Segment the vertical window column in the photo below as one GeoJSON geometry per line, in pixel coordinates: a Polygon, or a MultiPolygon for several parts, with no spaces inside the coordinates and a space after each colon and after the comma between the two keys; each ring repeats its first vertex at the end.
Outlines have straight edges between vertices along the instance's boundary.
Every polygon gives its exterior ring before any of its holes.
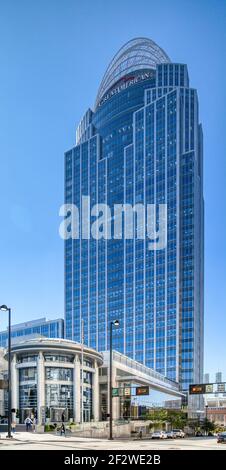
{"type": "Polygon", "coordinates": [[[94,366],[95,371],[93,374],[93,391],[92,389],[93,395],[93,413],[94,419],[95,421],[99,421],[99,371],[97,361],[95,361],[94,366]]]}
{"type": "Polygon", "coordinates": [[[12,409],[16,409],[16,411],[19,407],[18,392],[18,382],[19,384],[18,377],[18,370],[16,366],[16,354],[14,354],[11,363],[11,383],[12,397],[12,401],[11,405],[12,409]]]}
{"type": "Polygon", "coordinates": [[[45,385],[44,387],[45,381],[45,380],[44,359],[42,351],[41,353],[40,351],[37,360],[37,401],[38,419],[38,423],[41,424],[41,418],[42,414],[41,411],[41,407],[45,407],[45,385]]]}
{"type": "Polygon", "coordinates": [[[80,363],[79,356],[77,353],[74,360],[74,368],[73,387],[73,398],[74,402],[73,406],[74,412],[74,422],[79,423],[80,423],[81,419],[80,399],[80,363]]]}

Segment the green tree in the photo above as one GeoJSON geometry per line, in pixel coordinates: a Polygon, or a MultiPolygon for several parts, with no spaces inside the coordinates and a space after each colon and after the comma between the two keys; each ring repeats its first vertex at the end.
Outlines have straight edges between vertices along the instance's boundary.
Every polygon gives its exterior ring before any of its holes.
{"type": "Polygon", "coordinates": [[[202,425],[202,429],[208,434],[210,432],[216,431],[215,430],[216,426],[214,422],[209,421],[206,417],[202,425]]]}
{"type": "Polygon", "coordinates": [[[153,425],[160,425],[158,426],[163,427],[167,421],[167,410],[159,408],[157,408],[149,411],[147,417],[146,415],[146,419],[152,421],[152,425],[149,427],[153,427],[153,425]]]}
{"type": "Polygon", "coordinates": [[[171,426],[171,428],[175,428],[184,429],[184,428],[187,424],[188,420],[187,415],[188,414],[180,410],[168,410],[168,414],[167,419],[168,422],[171,426]]]}

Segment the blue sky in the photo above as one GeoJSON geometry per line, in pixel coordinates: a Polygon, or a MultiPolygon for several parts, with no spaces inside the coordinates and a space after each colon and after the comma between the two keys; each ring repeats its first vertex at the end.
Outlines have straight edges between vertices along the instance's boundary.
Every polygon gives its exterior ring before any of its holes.
{"type": "MultiPolygon", "coordinates": [[[[226,123],[225,102],[226,2],[222,0],[122,0],[107,1],[97,0],[40,0],[36,2],[28,0],[1,0],[0,5],[0,204],[1,211],[0,242],[0,302],[10,304],[13,310],[13,322],[19,322],[43,316],[51,318],[63,316],[63,243],[58,234],[59,219],[58,210],[63,201],[63,152],[74,144],[76,125],[86,109],[93,105],[100,80],[111,58],[124,43],[133,37],[142,36],[150,37],[164,49],[173,61],[188,64],[191,86],[198,89],[200,108],[200,119],[203,124],[204,134],[205,203],[206,207],[205,256],[205,369],[213,373],[217,370],[223,370],[226,379],[225,359],[226,355],[226,258],[225,251],[226,229],[225,216],[226,184],[225,131],[226,123]]],[[[6,322],[1,315],[0,330],[6,326],[6,322]]]]}

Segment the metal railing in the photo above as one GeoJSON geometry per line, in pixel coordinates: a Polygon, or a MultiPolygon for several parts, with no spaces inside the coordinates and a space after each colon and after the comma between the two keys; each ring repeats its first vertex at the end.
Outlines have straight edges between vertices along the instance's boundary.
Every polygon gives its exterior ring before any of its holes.
{"type": "Polygon", "coordinates": [[[177,390],[179,389],[179,385],[175,382],[167,378],[158,372],[153,370],[146,366],[116,351],[113,351],[113,359],[118,362],[139,372],[143,373],[148,376],[152,379],[157,379],[158,381],[163,382],[168,385],[171,389],[177,390]]]}

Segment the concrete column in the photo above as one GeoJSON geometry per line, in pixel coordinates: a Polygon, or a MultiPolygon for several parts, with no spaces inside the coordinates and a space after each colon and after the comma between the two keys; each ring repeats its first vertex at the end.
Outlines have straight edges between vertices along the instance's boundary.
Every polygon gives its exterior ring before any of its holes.
{"type": "MultiPolygon", "coordinates": [[[[114,420],[119,419],[120,409],[120,399],[117,397],[113,397],[113,421],[116,421],[114,420]]],[[[113,375],[112,386],[113,388],[117,388],[118,385],[116,381],[116,367],[114,365],[114,361],[113,363],[113,375]]]]}
{"type": "MultiPolygon", "coordinates": [[[[116,397],[113,397],[112,402],[113,421],[119,418],[120,410],[120,399],[116,397]]],[[[112,371],[112,388],[117,388],[118,385],[116,381],[116,368],[114,364],[114,360],[113,358],[112,371]]],[[[109,402],[110,387],[110,383],[109,379],[110,375],[110,369],[108,365],[108,404],[107,409],[109,414],[110,411],[109,402]]]]}
{"type": "Polygon", "coordinates": [[[74,407],[73,405],[74,411],[74,422],[79,423],[80,423],[81,417],[80,394],[81,396],[80,387],[81,389],[80,370],[81,369],[80,364],[79,356],[77,353],[74,360],[74,368],[73,387],[73,395],[74,407]]]}
{"type": "Polygon", "coordinates": [[[18,391],[19,387],[18,378],[18,370],[16,367],[16,354],[13,354],[13,356],[11,362],[11,403],[12,409],[19,409],[19,396],[18,391]]]}
{"type": "Polygon", "coordinates": [[[42,424],[42,420],[41,407],[45,407],[45,373],[44,360],[43,353],[41,352],[40,351],[37,360],[37,400],[38,420],[38,424],[42,424]]]}
{"type": "Polygon", "coordinates": [[[94,421],[99,421],[99,406],[100,408],[99,399],[100,394],[99,389],[99,371],[97,361],[95,361],[94,365],[95,371],[93,375],[93,388],[92,393],[93,391],[93,409],[94,421]]]}

